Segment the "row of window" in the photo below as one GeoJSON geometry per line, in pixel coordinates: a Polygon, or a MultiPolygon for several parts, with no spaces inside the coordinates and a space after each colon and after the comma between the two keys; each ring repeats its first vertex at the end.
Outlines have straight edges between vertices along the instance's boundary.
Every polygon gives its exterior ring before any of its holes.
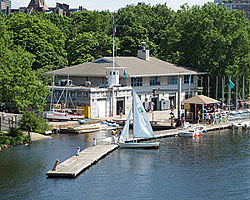
{"type": "MultiPolygon", "coordinates": [[[[131,86],[134,87],[142,86],[142,77],[135,77],[137,78],[132,77],[131,80],[131,86]]],[[[156,86],[160,85],[160,82],[159,77],[155,76],[156,77],[150,77],[150,86],[156,86]]],[[[193,75],[184,75],[184,84],[194,83],[194,79],[193,75]]],[[[168,85],[176,85],[177,83],[177,76],[168,76],[168,85]]]]}

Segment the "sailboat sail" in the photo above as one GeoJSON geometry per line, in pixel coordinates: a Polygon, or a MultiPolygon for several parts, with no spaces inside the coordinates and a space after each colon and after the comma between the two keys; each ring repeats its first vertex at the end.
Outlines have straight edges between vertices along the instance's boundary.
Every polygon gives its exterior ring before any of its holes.
{"type": "Polygon", "coordinates": [[[133,91],[133,134],[134,138],[149,138],[154,137],[154,134],[149,120],[147,116],[147,114],[138,96],[134,90],[133,91]]]}
{"type": "Polygon", "coordinates": [[[129,136],[129,126],[131,117],[132,109],[131,109],[128,116],[127,120],[124,127],[122,131],[122,135],[121,133],[120,139],[121,141],[125,141],[128,140],[129,136]]]}

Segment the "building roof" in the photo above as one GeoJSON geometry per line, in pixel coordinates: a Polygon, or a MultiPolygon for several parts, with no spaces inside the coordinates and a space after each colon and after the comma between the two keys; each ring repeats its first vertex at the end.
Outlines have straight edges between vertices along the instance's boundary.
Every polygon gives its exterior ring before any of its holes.
{"type": "Polygon", "coordinates": [[[221,102],[219,101],[214,99],[203,95],[197,95],[199,96],[195,96],[191,98],[184,100],[183,103],[199,104],[215,104],[221,102]]]}
{"type": "MultiPolygon", "coordinates": [[[[120,75],[123,75],[123,70],[125,70],[120,68],[126,68],[127,75],[130,77],[137,77],[160,76],[180,75],[198,74],[204,74],[203,72],[199,72],[190,68],[177,65],[166,62],[153,57],[150,57],[149,61],[136,57],[115,57],[115,67],[119,67],[120,75]]],[[[45,73],[45,75],[52,75],[54,74],[62,76],[67,76],[68,74],[71,76],[85,76],[92,77],[90,76],[99,77],[105,77],[106,75],[107,67],[112,67],[112,57],[103,57],[91,62],[84,63],[70,67],[68,67],[48,72],[45,73]]]]}

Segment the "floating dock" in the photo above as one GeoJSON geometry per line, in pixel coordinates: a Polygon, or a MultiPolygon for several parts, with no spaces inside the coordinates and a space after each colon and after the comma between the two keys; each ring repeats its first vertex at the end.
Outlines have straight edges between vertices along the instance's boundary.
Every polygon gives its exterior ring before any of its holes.
{"type": "Polygon", "coordinates": [[[89,147],[80,152],[78,156],[75,155],[72,157],[63,162],[56,167],[56,170],[51,170],[47,172],[47,176],[50,177],[65,177],[74,178],[82,172],[94,164],[103,157],[118,148],[118,145],[111,145],[109,142],[107,146],[107,144],[103,143],[95,146],[89,147]]]}
{"type": "MultiPolygon", "coordinates": [[[[97,162],[99,160],[107,155],[111,152],[118,148],[118,145],[114,144],[111,144],[111,141],[103,141],[99,143],[97,144],[99,145],[89,147],[80,152],[78,156],[74,156],[68,159],[60,164],[56,167],[56,170],[51,170],[47,172],[47,176],[50,177],[63,177],[74,178],[97,162]]],[[[142,141],[155,139],[167,137],[177,136],[179,132],[184,129],[169,129],[171,130],[167,130],[154,132],[155,136],[153,138],[147,139],[139,139],[136,141],[142,141]]],[[[207,125],[207,131],[219,130],[229,128],[232,122],[226,122],[224,123],[211,125],[207,125]]]]}

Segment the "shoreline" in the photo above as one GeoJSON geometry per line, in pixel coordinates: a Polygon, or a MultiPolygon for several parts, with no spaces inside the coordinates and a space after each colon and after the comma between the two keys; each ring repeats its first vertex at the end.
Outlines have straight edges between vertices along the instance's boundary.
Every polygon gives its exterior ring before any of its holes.
{"type": "MultiPolygon", "coordinates": [[[[52,136],[48,136],[38,133],[34,132],[30,132],[31,141],[36,141],[48,139],[53,139],[52,136]]],[[[26,131],[24,131],[24,136],[28,136],[28,132],[26,131]]]]}

